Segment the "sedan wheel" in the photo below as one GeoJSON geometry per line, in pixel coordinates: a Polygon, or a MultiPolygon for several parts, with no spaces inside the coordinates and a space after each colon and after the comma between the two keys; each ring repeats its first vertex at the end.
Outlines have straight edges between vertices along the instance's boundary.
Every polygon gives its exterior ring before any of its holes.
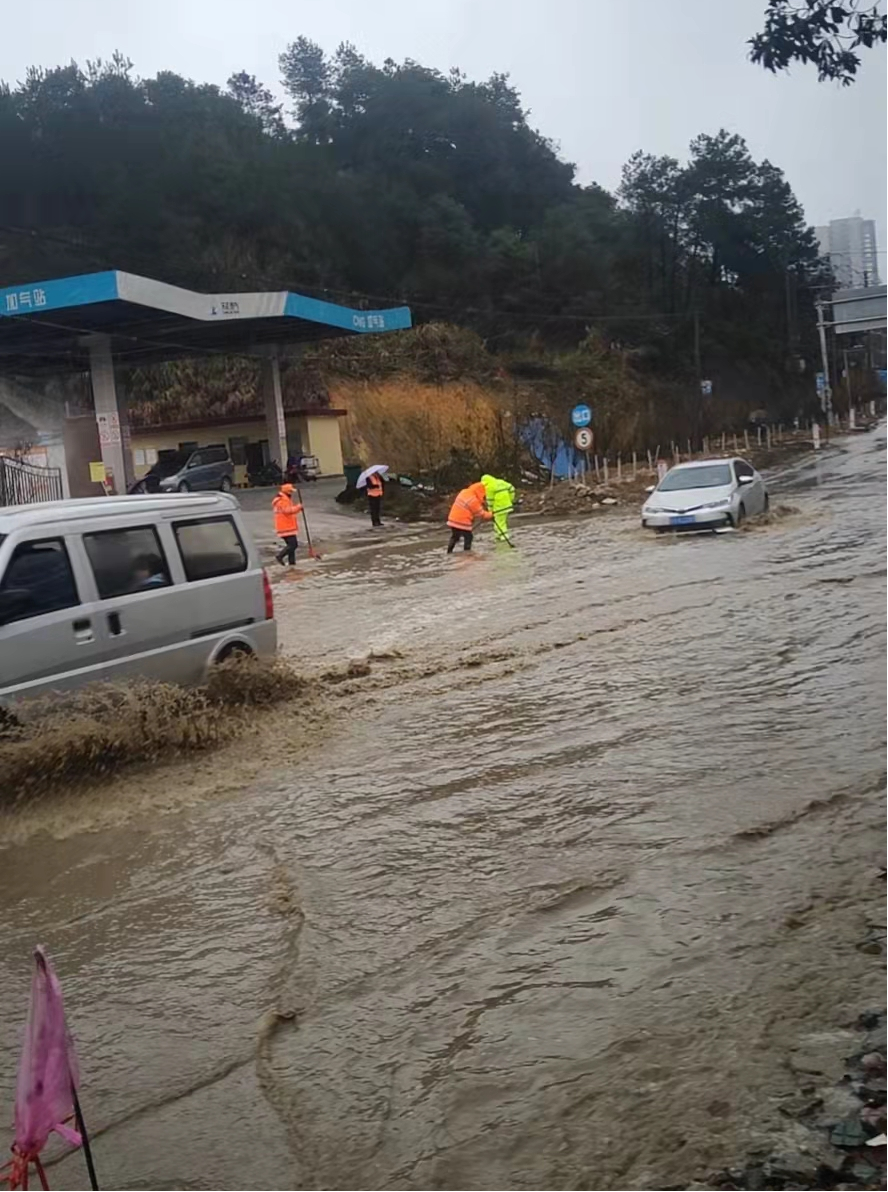
{"type": "Polygon", "coordinates": [[[179,483],[177,487],[177,491],[181,493],[186,493],[190,491],[190,485],[184,480],[179,483]]]}
{"type": "Polygon", "coordinates": [[[221,481],[220,488],[221,492],[229,492],[232,488],[232,483],[229,477],[223,477],[221,481]]]}
{"type": "Polygon", "coordinates": [[[744,521],[746,513],[744,505],[740,504],[738,508],[737,513],[734,519],[734,528],[739,529],[744,521]]]}
{"type": "Polygon", "coordinates": [[[770,504],[769,494],[765,492],[763,508],[763,512],[766,514],[769,512],[770,504]]]}

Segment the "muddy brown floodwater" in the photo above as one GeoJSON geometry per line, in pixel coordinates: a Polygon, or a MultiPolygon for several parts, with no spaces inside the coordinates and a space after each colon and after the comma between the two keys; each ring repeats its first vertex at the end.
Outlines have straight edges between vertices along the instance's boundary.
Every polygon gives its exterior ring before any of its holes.
{"type": "MultiPolygon", "coordinates": [[[[656,1188],[690,1179],[740,1155],[773,1128],[773,1098],[789,1087],[785,1053],[801,1035],[850,1019],[879,997],[879,961],[859,951],[864,907],[875,897],[884,786],[885,434],[881,427],[772,477],[772,502],[794,510],[768,526],[714,538],[650,539],[635,527],[634,514],[515,526],[519,548],[446,558],[436,536],[329,559],[276,589],[285,649],[307,670],[375,652],[370,676],[330,690],[326,717],[303,721],[298,703],[271,734],[171,768],[120,779],[7,833],[0,861],[0,1103],[10,1106],[32,945],[45,942],[62,978],[83,1069],[83,1099],[105,1188],[656,1188]]],[[[86,1187],[77,1155],[51,1168],[53,1188],[86,1187]]]]}

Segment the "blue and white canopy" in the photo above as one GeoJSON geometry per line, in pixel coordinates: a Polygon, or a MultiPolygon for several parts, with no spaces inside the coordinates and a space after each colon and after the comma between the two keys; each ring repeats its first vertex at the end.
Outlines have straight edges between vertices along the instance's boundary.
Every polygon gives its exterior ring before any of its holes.
{"type": "Polygon", "coordinates": [[[212,353],[249,353],[261,345],[305,342],[338,336],[405,330],[412,325],[410,309],[404,306],[379,310],[358,310],[288,291],[204,294],[117,270],[0,287],[0,369],[25,375],[83,368],[88,358],[90,336],[108,335],[113,355],[123,363],[139,363],[212,353]]]}

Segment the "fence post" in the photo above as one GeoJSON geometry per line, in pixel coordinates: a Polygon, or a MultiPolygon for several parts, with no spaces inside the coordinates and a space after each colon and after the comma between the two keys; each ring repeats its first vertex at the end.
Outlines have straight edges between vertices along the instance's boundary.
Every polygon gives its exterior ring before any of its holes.
{"type": "Polygon", "coordinates": [[[724,455],[726,448],[726,435],[723,430],[721,437],[721,451],[724,455]]]}
{"type": "Polygon", "coordinates": [[[617,479],[618,483],[622,483],[622,469],[621,454],[618,453],[617,458],[617,479]]]}
{"type": "Polygon", "coordinates": [[[607,486],[609,482],[609,468],[607,456],[605,455],[603,458],[603,464],[604,484],[607,486]]]}
{"type": "Polygon", "coordinates": [[[633,451],[632,456],[632,479],[634,482],[636,478],[637,468],[637,455],[635,451],[633,451]]]}
{"type": "Polygon", "coordinates": [[[647,449],[647,455],[648,471],[653,472],[653,467],[652,458],[651,454],[650,449],[647,449]]]}
{"type": "Polygon", "coordinates": [[[765,427],[766,433],[766,445],[768,450],[770,450],[772,445],[772,435],[770,425],[765,427]]]}
{"type": "Polygon", "coordinates": [[[747,427],[744,430],[744,437],[745,449],[748,454],[750,447],[749,436],[747,427]]]}

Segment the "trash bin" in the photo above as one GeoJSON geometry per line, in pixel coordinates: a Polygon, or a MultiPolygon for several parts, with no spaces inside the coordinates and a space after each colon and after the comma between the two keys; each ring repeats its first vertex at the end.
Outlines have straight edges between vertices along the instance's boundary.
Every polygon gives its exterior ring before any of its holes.
{"type": "Polygon", "coordinates": [[[356,487],[357,481],[363,469],[360,464],[345,464],[343,469],[347,488],[352,489],[356,487]]]}

